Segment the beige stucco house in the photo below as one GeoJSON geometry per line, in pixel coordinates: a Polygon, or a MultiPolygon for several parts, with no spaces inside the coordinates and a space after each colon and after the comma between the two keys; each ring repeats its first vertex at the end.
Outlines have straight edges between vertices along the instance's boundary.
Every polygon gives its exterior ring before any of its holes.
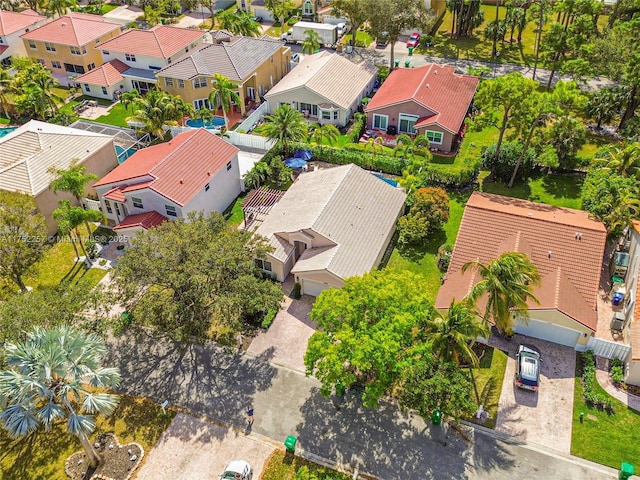
{"type": "MultiPolygon", "coordinates": [[[[361,275],[378,266],[395,231],[396,221],[403,212],[406,195],[401,189],[395,188],[354,164],[301,174],[290,188],[271,209],[266,217],[255,230],[255,234],[265,237],[274,250],[267,258],[257,260],[257,264],[265,273],[274,275],[281,282],[291,273],[302,288],[303,293],[316,296],[329,287],[340,288],[348,277],[361,275]]],[[[253,229],[256,223],[249,223],[248,228],[253,229]]]]}
{"type": "Polygon", "coordinates": [[[264,95],[269,104],[269,112],[273,113],[281,104],[288,104],[311,120],[323,124],[332,124],[338,127],[345,126],[361,104],[362,99],[370,95],[373,90],[378,71],[374,65],[368,62],[356,64],[337,54],[324,51],[306,57],[270,91],[264,95]]]}
{"type": "Polygon", "coordinates": [[[221,74],[237,84],[241,104],[235,107],[244,114],[249,101],[259,101],[266,91],[272,88],[289,71],[290,59],[290,49],[280,41],[269,37],[258,38],[225,36],[217,43],[200,45],[170,65],[160,70],[157,74],[159,88],[173,95],[178,95],[198,109],[205,107],[210,108],[208,97],[212,89],[215,74],[221,74]]]}
{"type": "MultiPolygon", "coordinates": [[[[58,206],[60,199],[67,199],[77,205],[76,199],[67,193],[61,192],[54,194],[48,187],[56,177],[49,169],[66,169],[74,162],[84,165],[89,172],[101,177],[118,165],[113,137],[109,136],[62,126],[32,120],[0,139],[0,190],[19,191],[33,196],[39,210],[45,218],[49,235],[55,234],[58,228],[51,214],[58,206]]],[[[94,193],[93,188],[89,185],[86,193],[94,193]]]]}
{"type": "MultiPolygon", "coordinates": [[[[528,305],[530,318],[527,322],[516,318],[515,332],[582,350],[586,349],[597,328],[598,319],[597,303],[599,283],[607,232],[603,224],[591,218],[585,211],[556,207],[498,195],[474,192],[467,202],[447,273],[438,294],[435,307],[445,312],[454,300],[461,301],[481,278],[472,268],[462,273],[464,263],[475,260],[485,263],[509,252],[525,253],[537,268],[542,282],[532,291],[540,303],[531,301],[528,305]]],[[[478,307],[482,311],[486,300],[481,298],[478,307]]]]}

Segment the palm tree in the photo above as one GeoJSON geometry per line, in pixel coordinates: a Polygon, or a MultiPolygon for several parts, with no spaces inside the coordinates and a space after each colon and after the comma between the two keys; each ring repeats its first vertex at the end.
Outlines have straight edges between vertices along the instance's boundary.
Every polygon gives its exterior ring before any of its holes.
{"type": "Polygon", "coordinates": [[[312,30],[307,30],[303,33],[305,33],[305,37],[302,44],[302,54],[311,54],[316,52],[319,50],[321,43],[321,39],[319,35],[316,31],[312,30]]]}
{"type": "Polygon", "coordinates": [[[382,150],[384,142],[384,139],[381,137],[370,137],[367,141],[364,147],[365,152],[371,149],[371,153],[372,161],[367,162],[367,167],[370,168],[372,167],[372,162],[376,157],[378,152],[382,150]]]}
{"type": "Polygon", "coordinates": [[[271,169],[269,164],[265,161],[258,161],[254,166],[245,176],[244,181],[246,187],[251,188],[259,188],[263,183],[267,181],[271,174],[271,169]]]}
{"type": "Polygon", "coordinates": [[[309,138],[320,147],[320,150],[322,150],[323,141],[326,139],[329,145],[333,146],[340,136],[340,132],[334,125],[328,124],[324,125],[314,124],[310,127],[310,133],[309,138]]]}
{"type": "Polygon", "coordinates": [[[417,135],[415,139],[406,134],[401,134],[396,139],[396,145],[394,148],[394,156],[401,155],[404,157],[413,156],[417,152],[419,152],[423,149],[429,147],[429,139],[424,135],[417,135]]]}
{"type": "Polygon", "coordinates": [[[66,14],[70,8],[78,8],[78,0],[48,0],[46,7],[47,13],[52,14],[50,15],[58,14],[58,16],[62,16],[66,14]]]}
{"type": "Polygon", "coordinates": [[[614,148],[609,151],[609,161],[603,169],[613,170],[623,177],[640,177],[640,142],[634,142],[636,143],[631,143],[621,148],[614,148]]]}
{"type": "Polygon", "coordinates": [[[114,411],[119,402],[118,396],[104,392],[104,388],[115,388],[121,379],[117,368],[104,367],[100,365],[106,351],[105,343],[95,334],[85,334],[74,331],[70,326],[60,326],[49,331],[38,327],[28,334],[24,342],[5,344],[4,353],[7,370],[0,371],[0,403],[7,405],[0,413],[0,422],[12,438],[23,437],[43,426],[48,431],[57,423],[66,420],[67,431],[79,439],[88,457],[90,466],[96,466],[102,459],[89,440],[89,436],[95,429],[95,415],[110,416],[114,411]]]}
{"type": "Polygon", "coordinates": [[[601,89],[592,94],[585,108],[585,112],[588,117],[594,119],[597,123],[596,127],[599,131],[604,123],[611,121],[619,109],[621,107],[617,97],[617,93],[610,89],[601,89]]]}
{"type": "Polygon", "coordinates": [[[479,360],[472,347],[478,337],[488,338],[490,331],[488,324],[478,321],[478,313],[469,302],[457,302],[453,300],[446,314],[435,310],[433,319],[426,322],[426,331],[430,336],[432,343],[432,351],[442,362],[453,361],[459,366],[461,361],[469,361],[474,366],[478,366],[479,360]]]}
{"type": "Polygon", "coordinates": [[[609,212],[601,219],[607,228],[610,237],[618,236],[624,229],[632,225],[632,220],[638,218],[640,213],[640,199],[638,199],[638,193],[636,188],[631,191],[625,190],[614,196],[615,200],[609,207],[609,212]]]}
{"type": "Polygon", "coordinates": [[[0,66],[0,104],[2,107],[5,118],[9,118],[8,108],[9,104],[9,100],[7,94],[13,90],[12,85],[12,78],[7,68],[0,66]]]}
{"type": "MultiPolygon", "coordinates": [[[[86,186],[89,182],[99,180],[98,176],[92,173],[87,173],[85,166],[77,163],[78,159],[75,159],[67,170],[62,170],[53,168],[49,170],[58,177],[50,183],[49,187],[55,195],[59,191],[63,191],[71,193],[76,199],[79,205],[82,205],[82,196],[85,194],[86,186]]],[[[88,221],[85,224],[87,229],[88,235],[91,235],[91,230],[88,221]]]]}
{"type": "Polygon", "coordinates": [[[513,318],[517,316],[525,320],[528,319],[528,311],[527,302],[531,300],[538,303],[537,298],[532,294],[533,286],[539,284],[540,278],[536,267],[525,254],[518,252],[512,252],[501,255],[498,259],[492,260],[485,265],[478,260],[468,262],[461,267],[463,273],[470,269],[475,269],[482,279],[472,289],[468,296],[468,300],[476,304],[480,297],[486,295],[486,307],[482,319],[486,322],[493,321],[499,333],[511,334],[513,327],[513,318]]]}
{"type": "Polygon", "coordinates": [[[302,114],[293,108],[288,104],[284,104],[276,109],[274,113],[265,117],[265,121],[259,128],[259,132],[268,138],[283,143],[285,157],[289,155],[289,142],[302,141],[307,138],[308,127],[302,114]]]}
{"type": "Polygon", "coordinates": [[[128,111],[129,105],[134,105],[136,101],[141,98],[139,92],[135,89],[130,90],[130,91],[122,93],[119,98],[121,105],[128,111]]]}
{"type": "Polygon", "coordinates": [[[223,75],[216,73],[214,76],[214,85],[208,97],[209,104],[218,106],[222,109],[225,125],[225,129],[228,129],[227,111],[231,108],[232,102],[236,104],[240,104],[240,97],[237,91],[239,87],[236,83],[232,82],[229,78],[223,75]]]}
{"type": "Polygon", "coordinates": [[[164,137],[164,125],[178,125],[178,121],[184,117],[184,109],[180,106],[182,100],[159,90],[151,90],[143,97],[137,98],[136,103],[137,109],[131,117],[126,120],[136,122],[143,124],[141,130],[158,138],[164,137]]]}
{"type": "Polygon", "coordinates": [[[58,222],[59,228],[63,234],[68,235],[74,247],[77,256],[79,257],[75,242],[77,241],[86,259],[90,261],[89,256],[87,253],[78,228],[82,223],[86,223],[90,221],[102,221],[104,218],[104,214],[96,210],[86,210],[81,207],[71,205],[69,200],[64,199],[59,201],[59,207],[54,210],[52,214],[53,218],[58,222]]]}
{"type": "Polygon", "coordinates": [[[24,90],[18,101],[19,105],[23,110],[32,112],[35,117],[42,120],[54,115],[58,109],[57,104],[64,100],[53,92],[53,88],[59,85],[57,81],[52,76],[50,72],[42,67],[35,68],[31,71],[29,78],[24,83],[24,90]]]}

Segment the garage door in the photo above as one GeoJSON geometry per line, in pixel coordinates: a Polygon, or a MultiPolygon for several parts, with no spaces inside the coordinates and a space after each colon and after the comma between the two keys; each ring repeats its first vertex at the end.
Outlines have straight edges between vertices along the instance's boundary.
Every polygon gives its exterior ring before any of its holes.
{"type": "Polygon", "coordinates": [[[530,319],[528,325],[518,322],[514,332],[521,334],[563,345],[575,347],[581,334],[581,332],[539,320],[530,319]]]}
{"type": "Polygon", "coordinates": [[[302,284],[302,293],[313,296],[318,296],[322,291],[331,287],[331,285],[306,279],[303,279],[302,284]]]}

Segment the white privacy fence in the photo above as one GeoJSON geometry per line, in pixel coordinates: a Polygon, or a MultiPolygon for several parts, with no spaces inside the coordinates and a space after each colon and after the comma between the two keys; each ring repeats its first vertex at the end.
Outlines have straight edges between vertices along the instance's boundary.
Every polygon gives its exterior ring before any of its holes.
{"type": "MultiPolygon", "coordinates": [[[[232,130],[228,130],[222,137],[230,143],[240,148],[243,147],[250,148],[263,151],[267,151],[271,149],[276,142],[261,136],[242,133],[232,130]]],[[[181,133],[192,130],[192,128],[190,127],[171,126],[170,129],[173,137],[174,137],[181,133]]]]}
{"type": "Polygon", "coordinates": [[[268,103],[265,101],[254,111],[237,127],[236,131],[250,132],[254,129],[257,124],[268,112],[268,103]]]}

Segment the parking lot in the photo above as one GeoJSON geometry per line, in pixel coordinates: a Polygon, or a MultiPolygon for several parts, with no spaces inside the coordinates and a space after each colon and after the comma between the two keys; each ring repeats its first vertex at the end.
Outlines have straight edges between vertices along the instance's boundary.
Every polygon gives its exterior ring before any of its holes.
{"type": "Polygon", "coordinates": [[[502,350],[508,351],[509,356],[499,403],[496,430],[515,436],[524,440],[570,454],[574,393],[575,351],[571,348],[532,338],[515,335],[510,342],[499,339],[494,340],[502,350]],[[529,344],[538,348],[541,353],[541,370],[539,391],[533,392],[515,387],[513,380],[516,366],[515,355],[519,343],[529,344]]]}

